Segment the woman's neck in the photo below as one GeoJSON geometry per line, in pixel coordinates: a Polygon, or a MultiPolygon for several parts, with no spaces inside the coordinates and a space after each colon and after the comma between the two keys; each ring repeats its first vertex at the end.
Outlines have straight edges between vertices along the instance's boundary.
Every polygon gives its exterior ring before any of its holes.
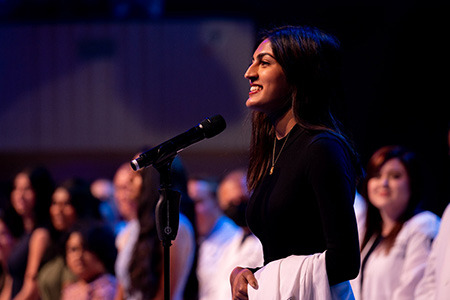
{"type": "Polygon", "coordinates": [[[285,137],[295,125],[297,123],[294,115],[292,107],[290,110],[288,110],[285,114],[275,121],[275,132],[277,139],[281,139],[285,137]]]}
{"type": "Polygon", "coordinates": [[[398,222],[398,218],[397,214],[391,214],[382,210],[380,210],[380,214],[382,219],[382,225],[381,232],[382,236],[387,236],[393,229],[398,222]]]}
{"type": "Polygon", "coordinates": [[[23,223],[25,231],[25,232],[29,233],[32,232],[35,226],[34,218],[30,216],[24,216],[23,219],[23,223]]]}

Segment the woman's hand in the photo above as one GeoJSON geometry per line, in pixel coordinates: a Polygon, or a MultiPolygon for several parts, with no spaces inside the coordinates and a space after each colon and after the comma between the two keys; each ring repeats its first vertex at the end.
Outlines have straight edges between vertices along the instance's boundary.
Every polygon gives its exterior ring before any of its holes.
{"type": "Polygon", "coordinates": [[[250,284],[254,289],[258,289],[258,284],[256,279],[252,272],[248,269],[240,267],[236,267],[232,272],[230,276],[230,280],[232,292],[232,300],[244,300],[248,299],[247,289],[247,285],[250,284]]]}

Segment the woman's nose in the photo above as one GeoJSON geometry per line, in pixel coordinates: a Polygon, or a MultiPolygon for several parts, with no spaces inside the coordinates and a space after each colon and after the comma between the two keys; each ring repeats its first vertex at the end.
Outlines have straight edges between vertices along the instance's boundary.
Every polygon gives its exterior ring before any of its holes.
{"type": "Polygon", "coordinates": [[[257,77],[257,73],[256,72],[253,64],[249,66],[244,75],[245,78],[250,80],[255,78],[257,77]]]}

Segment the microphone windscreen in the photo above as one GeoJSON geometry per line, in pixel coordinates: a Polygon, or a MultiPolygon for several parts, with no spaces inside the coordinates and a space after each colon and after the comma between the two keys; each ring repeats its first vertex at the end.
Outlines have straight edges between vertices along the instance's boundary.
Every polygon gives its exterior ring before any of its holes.
{"type": "Polygon", "coordinates": [[[206,138],[210,138],[215,136],[223,131],[226,127],[226,123],[224,119],[221,115],[216,115],[202,121],[199,126],[203,128],[204,137],[205,136],[206,138]]]}

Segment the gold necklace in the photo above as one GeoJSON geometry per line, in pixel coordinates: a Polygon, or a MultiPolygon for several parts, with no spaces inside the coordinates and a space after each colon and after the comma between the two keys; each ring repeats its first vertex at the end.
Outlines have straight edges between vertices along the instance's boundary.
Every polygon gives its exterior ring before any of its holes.
{"type": "Polygon", "coordinates": [[[290,132],[289,132],[276,158],[275,158],[276,140],[277,140],[275,135],[274,142],[273,150],[272,161],[272,165],[269,172],[269,175],[272,175],[274,170],[274,167],[281,154],[282,150],[283,150],[286,143],[288,139],[290,132]]]}

